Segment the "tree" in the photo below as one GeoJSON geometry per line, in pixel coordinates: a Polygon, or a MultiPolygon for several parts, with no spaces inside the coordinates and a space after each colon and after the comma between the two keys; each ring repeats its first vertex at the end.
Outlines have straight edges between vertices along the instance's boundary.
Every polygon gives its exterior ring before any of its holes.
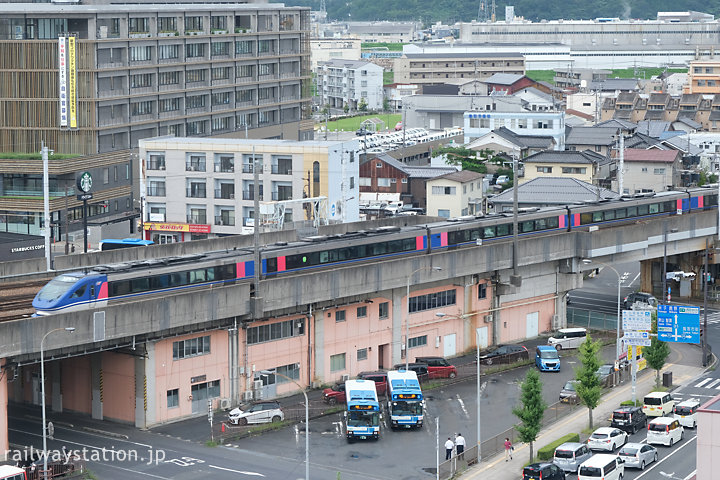
{"type": "MultiPolygon", "coordinates": [[[[647,362],[648,366],[656,371],[656,389],[660,389],[660,371],[665,364],[665,362],[670,353],[670,348],[666,342],[658,340],[656,335],[651,337],[651,345],[643,348],[643,355],[647,362]]],[[[652,314],[652,329],[650,333],[657,334],[657,315],[654,311],[652,314]]]]}
{"type": "Polygon", "coordinates": [[[529,444],[530,450],[530,462],[534,458],[533,443],[536,439],[541,427],[541,423],[547,404],[543,401],[542,392],[542,384],[539,373],[534,369],[529,369],[524,380],[521,385],[521,393],[520,400],[522,405],[513,408],[512,413],[522,422],[514,427],[519,433],[521,441],[529,444]]]}
{"type": "Polygon", "coordinates": [[[386,112],[390,110],[390,102],[388,98],[384,98],[383,101],[383,107],[382,105],[383,111],[385,111],[386,112]]]}
{"type": "Polygon", "coordinates": [[[343,111],[347,114],[349,112],[350,108],[348,104],[345,104],[343,108],[343,111]]]}
{"type": "Polygon", "coordinates": [[[439,155],[444,155],[448,164],[453,165],[461,165],[463,170],[467,170],[479,173],[486,173],[487,169],[484,159],[479,159],[474,150],[467,149],[463,147],[444,147],[437,150],[435,153],[439,155]]]}
{"type": "Polygon", "coordinates": [[[358,104],[358,110],[363,112],[367,111],[368,106],[367,102],[364,97],[362,98],[361,98],[358,104]]]}
{"type": "Polygon", "coordinates": [[[589,428],[593,430],[593,411],[598,405],[602,391],[600,380],[596,372],[601,364],[598,355],[601,346],[599,341],[592,341],[590,335],[587,335],[586,340],[579,346],[579,358],[581,365],[576,371],[576,378],[579,382],[576,387],[578,396],[582,402],[588,407],[589,421],[589,428]]]}

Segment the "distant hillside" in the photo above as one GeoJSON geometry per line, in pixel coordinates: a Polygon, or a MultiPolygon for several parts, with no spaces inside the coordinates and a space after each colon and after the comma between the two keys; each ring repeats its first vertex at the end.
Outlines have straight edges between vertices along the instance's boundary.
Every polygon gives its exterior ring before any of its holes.
{"type": "MultiPolygon", "coordinates": [[[[505,5],[515,6],[515,15],[533,21],[561,19],[592,19],[600,17],[612,17],[642,19],[655,19],[658,11],[683,11],[692,10],[719,15],[720,7],[718,3],[705,0],[558,0],[496,0],[496,16],[498,20],[504,19],[505,5]]],[[[439,21],[447,22],[470,21],[477,18],[480,1],[442,0],[397,0],[389,2],[385,0],[326,0],[328,16],[331,20],[419,20],[426,24],[439,21]]],[[[284,4],[309,6],[314,10],[319,9],[320,0],[289,0],[284,4]]]]}

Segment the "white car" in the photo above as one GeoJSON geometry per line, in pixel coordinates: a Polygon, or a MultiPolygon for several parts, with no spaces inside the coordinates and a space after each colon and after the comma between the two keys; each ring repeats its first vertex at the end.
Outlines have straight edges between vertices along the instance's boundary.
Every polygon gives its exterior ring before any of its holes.
{"type": "Polygon", "coordinates": [[[619,429],[610,427],[602,427],[595,430],[586,443],[591,450],[606,450],[611,452],[620,447],[626,444],[628,438],[627,433],[619,429]]]}
{"type": "Polygon", "coordinates": [[[251,404],[244,409],[238,408],[232,409],[228,415],[228,421],[233,424],[238,425],[245,425],[255,423],[275,423],[284,420],[284,414],[280,407],[279,403],[275,401],[265,401],[251,404]]]}

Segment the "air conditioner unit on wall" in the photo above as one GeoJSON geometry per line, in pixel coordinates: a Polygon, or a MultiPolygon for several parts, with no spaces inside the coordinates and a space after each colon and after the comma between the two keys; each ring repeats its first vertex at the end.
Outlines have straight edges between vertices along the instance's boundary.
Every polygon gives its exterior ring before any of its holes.
{"type": "Polygon", "coordinates": [[[262,380],[254,380],[253,383],[253,389],[255,390],[259,390],[263,387],[263,383],[262,380]]]}
{"type": "Polygon", "coordinates": [[[342,382],[344,382],[348,380],[349,380],[349,374],[343,374],[342,377],[342,382]]]}
{"type": "Polygon", "coordinates": [[[487,323],[492,323],[493,319],[493,315],[491,314],[484,316],[484,322],[487,323]]]}
{"type": "Polygon", "coordinates": [[[220,408],[223,410],[229,410],[231,405],[231,403],[229,398],[222,398],[220,401],[220,408]]]}
{"type": "Polygon", "coordinates": [[[552,315],[551,323],[554,331],[559,328],[560,328],[560,316],[556,314],[552,315]]]}
{"type": "Polygon", "coordinates": [[[243,401],[251,401],[253,398],[253,392],[249,390],[243,392],[243,401]]]}

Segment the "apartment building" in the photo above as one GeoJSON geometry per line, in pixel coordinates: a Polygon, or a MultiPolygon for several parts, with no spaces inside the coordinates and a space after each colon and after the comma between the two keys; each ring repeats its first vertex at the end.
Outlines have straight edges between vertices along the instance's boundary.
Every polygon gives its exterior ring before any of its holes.
{"type": "Polygon", "coordinates": [[[716,94],[720,93],[720,61],[714,60],[695,60],[690,63],[688,71],[688,82],[683,88],[683,93],[694,94],[716,94]]]}
{"type": "Polygon", "coordinates": [[[443,84],[450,80],[463,78],[472,79],[486,79],[497,73],[505,73],[521,75],[525,75],[525,60],[522,54],[514,52],[458,52],[449,47],[441,51],[431,53],[406,51],[402,57],[395,60],[394,75],[394,83],[412,83],[424,85],[432,85],[443,84]]]}
{"type": "Polygon", "coordinates": [[[601,109],[601,120],[618,119],[637,123],[645,121],[683,122],[685,118],[691,121],[689,126],[691,130],[700,131],[716,132],[720,131],[720,94],[693,94],[687,93],[676,97],[666,93],[643,94],[632,92],[634,93],[622,93],[614,97],[607,98],[603,101],[601,109]]]}
{"type": "Polygon", "coordinates": [[[555,150],[565,150],[565,132],[564,111],[530,111],[524,110],[506,112],[498,111],[468,111],[464,113],[464,133],[465,143],[469,143],[476,139],[484,136],[494,130],[504,127],[520,135],[524,135],[552,137],[555,143],[555,150]]]}
{"type": "Polygon", "coordinates": [[[384,95],[383,84],[383,68],[370,62],[336,59],[332,59],[326,62],[319,62],[316,72],[317,90],[321,103],[333,109],[342,109],[346,106],[352,110],[357,110],[363,105],[370,110],[378,110],[382,108],[384,95]]]}
{"type": "MultiPolygon", "coordinates": [[[[42,142],[57,154],[72,154],[73,162],[56,162],[57,192],[61,198],[51,203],[53,221],[63,226],[65,203],[71,211],[81,206],[72,187],[78,173],[95,169],[93,194],[87,219],[104,228],[126,217],[131,220],[140,204],[134,202],[131,185],[112,185],[117,170],[118,182],[132,180],[133,166],[125,176],[126,165],[136,161],[132,154],[140,139],[163,135],[215,136],[302,139],[313,139],[313,125],[309,118],[310,86],[308,23],[309,9],[278,4],[198,4],[156,1],[151,4],[112,4],[92,1],[84,4],[4,3],[0,27],[0,144],[5,152],[39,152],[42,142]]],[[[13,193],[0,204],[0,216],[13,225],[41,225],[42,197],[36,176],[42,165],[40,160],[3,172],[5,183],[13,193]]]]}
{"type": "Polygon", "coordinates": [[[359,175],[358,142],[263,140],[159,137],[140,141],[143,208],[145,238],[161,244],[216,237],[229,234],[252,233],[255,224],[254,201],[255,197],[254,178],[255,159],[259,166],[259,196],[263,224],[278,228],[284,224],[306,220],[307,205],[300,201],[306,197],[326,197],[323,214],[329,222],[358,221],[359,175]]]}
{"type": "Polygon", "coordinates": [[[428,215],[446,218],[451,218],[468,215],[474,215],[482,213],[483,191],[483,174],[466,170],[446,174],[430,179],[426,183],[426,195],[427,207],[426,211],[428,215]]]}

